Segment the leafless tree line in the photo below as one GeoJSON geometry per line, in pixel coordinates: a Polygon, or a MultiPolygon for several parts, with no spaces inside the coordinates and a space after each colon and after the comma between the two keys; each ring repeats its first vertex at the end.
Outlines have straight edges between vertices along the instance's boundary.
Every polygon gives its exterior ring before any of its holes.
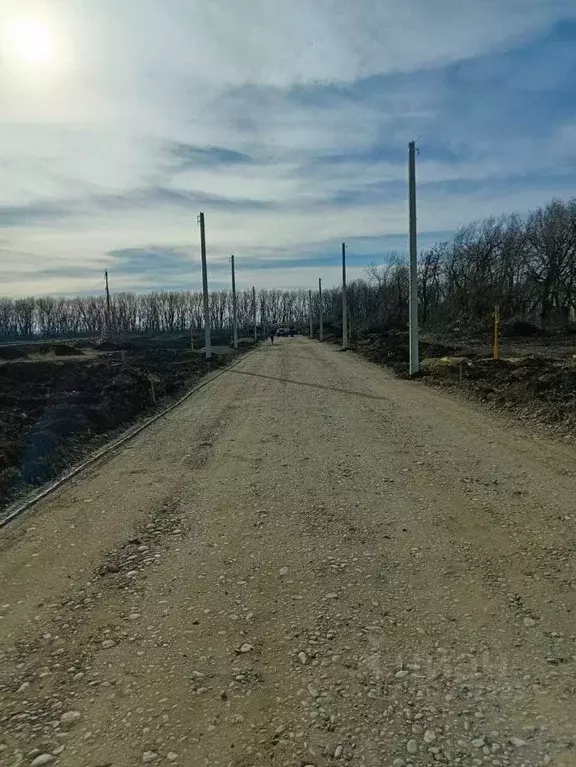
{"type": "MultiPolygon", "coordinates": [[[[487,321],[495,304],[499,304],[502,316],[529,320],[545,325],[553,321],[567,322],[576,311],[576,202],[575,198],[567,201],[556,199],[524,217],[513,215],[476,222],[459,229],[451,239],[422,251],[419,258],[419,302],[422,325],[433,328],[445,328],[456,322],[478,324],[487,321]]],[[[159,291],[141,295],[124,292],[112,294],[109,314],[104,296],[66,298],[44,297],[0,300],[0,338],[9,339],[72,337],[80,335],[101,336],[107,334],[200,332],[204,322],[201,292],[159,291]]],[[[358,332],[386,327],[405,327],[408,320],[408,268],[402,259],[391,257],[385,267],[369,267],[365,280],[356,280],[349,285],[348,303],[352,328],[358,332]]],[[[255,307],[252,291],[239,291],[238,296],[238,315],[241,332],[252,332],[256,307],[256,322],[260,327],[284,324],[307,326],[309,309],[307,290],[261,290],[256,292],[255,307]]],[[[211,323],[216,332],[230,329],[232,311],[232,291],[222,290],[210,293],[211,323]]],[[[341,291],[337,288],[323,292],[323,311],[326,323],[338,324],[341,312],[341,291]]],[[[318,296],[314,293],[313,314],[319,314],[318,296]]]]}
{"type": "MultiPolygon", "coordinates": [[[[200,333],[203,326],[203,308],[202,293],[194,291],[159,291],[146,294],[124,292],[112,293],[109,312],[104,296],[73,297],[44,297],[16,299],[0,298],[0,337],[7,339],[56,338],[62,337],[119,335],[136,333],[153,334],[193,332],[200,333]]],[[[255,295],[255,307],[252,290],[238,292],[238,314],[240,329],[247,333],[253,330],[255,308],[257,325],[276,326],[280,324],[301,324],[308,315],[308,291],[259,290],[255,295]]],[[[230,329],[232,313],[232,291],[222,290],[209,294],[211,326],[217,333],[230,329]]]]}
{"type": "MultiPolygon", "coordinates": [[[[566,323],[576,315],[576,198],[565,201],[557,199],[525,216],[512,215],[476,222],[459,229],[451,239],[428,248],[419,254],[418,283],[420,318],[424,327],[439,329],[447,328],[457,322],[472,326],[482,325],[489,320],[495,305],[499,305],[502,317],[530,321],[543,327],[553,323],[566,323]]],[[[407,265],[399,259],[391,258],[385,268],[371,267],[368,271],[368,280],[351,286],[351,320],[364,328],[405,327],[408,321],[408,302],[409,278],[407,265]]]]}

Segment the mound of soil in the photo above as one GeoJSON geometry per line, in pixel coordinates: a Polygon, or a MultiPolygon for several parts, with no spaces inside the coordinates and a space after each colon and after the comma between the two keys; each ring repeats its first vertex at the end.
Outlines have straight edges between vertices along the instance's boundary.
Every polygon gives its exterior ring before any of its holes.
{"type": "Polygon", "coordinates": [[[122,349],[122,346],[110,341],[103,341],[94,345],[94,348],[99,351],[109,352],[114,351],[118,351],[122,349]]]}
{"type": "Polygon", "coordinates": [[[7,346],[0,346],[0,360],[7,361],[26,358],[29,350],[27,348],[23,347],[9,345],[7,346]]]}
{"type": "Polygon", "coordinates": [[[198,355],[170,350],[147,350],[131,357],[125,366],[107,356],[96,361],[68,360],[45,360],[21,362],[0,366],[0,504],[5,504],[21,492],[57,476],[66,466],[80,458],[114,430],[155,408],[150,377],[154,376],[156,403],[179,393],[208,371],[222,364],[217,358],[208,362],[198,355]]]}
{"type": "MultiPolygon", "coordinates": [[[[571,430],[576,423],[576,365],[542,357],[526,357],[515,360],[499,360],[485,359],[469,360],[465,366],[461,385],[468,395],[498,409],[513,411],[525,418],[544,424],[562,425],[565,430],[571,430]]],[[[458,378],[458,371],[454,368],[435,368],[431,382],[447,383],[454,385],[458,378]]]]}
{"type": "MultiPolygon", "coordinates": [[[[576,426],[576,363],[566,356],[553,358],[543,353],[530,353],[531,349],[540,351],[543,347],[536,342],[530,343],[529,337],[540,336],[541,331],[528,323],[518,322],[510,325],[510,336],[523,339],[527,342],[513,347],[522,350],[517,357],[494,360],[487,356],[481,356],[468,345],[457,347],[434,341],[420,340],[420,355],[422,360],[429,358],[430,364],[423,364],[419,376],[431,385],[457,389],[492,408],[513,413],[522,419],[552,428],[563,434],[571,434],[576,426]]],[[[373,334],[357,344],[356,351],[370,360],[387,366],[402,378],[408,375],[408,332],[390,330],[379,334],[373,334]]]]}
{"type": "Polygon", "coordinates": [[[525,421],[551,428],[565,435],[571,434],[576,426],[576,367],[573,363],[539,356],[530,356],[508,359],[476,358],[468,354],[446,364],[438,364],[424,367],[422,374],[428,384],[457,389],[473,399],[479,401],[493,409],[510,412],[525,421]],[[462,380],[460,380],[460,366],[462,370],[462,380]]]}
{"type": "Polygon", "coordinates": [[[43,344],[32,346],[31,351],[42,354],[50,354],[56,356],[79,356],[83,354],[82,350],[77,347],[62,343],[53,343],[49,344],[43,344]]]}
{"type": "MultiPolygon", "coordinates": [[[[369,360],[385,365],[393,369],[400,376],[408,375],[409,370],[408,365],[409,335],[404,331],[391,330],[381,334],[373,334],[365,340],[358,343],[356,350],[369,360]]],[[[457,347],[421,340],[420,345],[420,358],[450,356],[457,352],[457,347]]]]}
{"type": "Polygon", "coordinates": [[[532,338],[542,334],[541,329],[529,321],[515,320],[517,321],[504,322],[501,326],[501,334],[503,337],[526,338],[532,338]]]}

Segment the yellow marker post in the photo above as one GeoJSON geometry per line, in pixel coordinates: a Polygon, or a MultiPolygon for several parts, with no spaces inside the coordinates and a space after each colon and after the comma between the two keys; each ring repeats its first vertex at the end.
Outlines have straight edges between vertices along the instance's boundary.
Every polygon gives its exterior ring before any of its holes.
{"type": "Polygon", "coordinates": [[[494,327],[493,350],[493,360],[500,360],[500,311],[498,303],[494,310],[494,327]]]}

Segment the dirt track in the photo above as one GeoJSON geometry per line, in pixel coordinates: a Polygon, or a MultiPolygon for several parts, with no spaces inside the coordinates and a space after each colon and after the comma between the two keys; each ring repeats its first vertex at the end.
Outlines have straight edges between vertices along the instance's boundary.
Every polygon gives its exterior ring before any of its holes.
{"type": "Polygon", "coordinates": [[[134,441],[127,449],[76,481],[0,537],[0,764],[133,767],[142,763],[232,767],[435,764],[470,765],[576,765],[575,637],[576,455],[571,448],[524,435],[486,412],[415,383],[397,380],[364,360],[309,341],[288,340],[260,349],[134,441]]]}

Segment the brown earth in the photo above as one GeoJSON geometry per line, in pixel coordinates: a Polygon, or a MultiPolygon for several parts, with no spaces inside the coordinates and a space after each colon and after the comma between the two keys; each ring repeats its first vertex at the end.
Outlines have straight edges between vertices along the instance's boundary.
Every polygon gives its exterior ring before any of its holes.
{"type": "Polygon", "coordinates": [[[0,506],[27,490],[55,477],[65,468],[138,417],[147,414],[190,386],[208,371],[221,365],[224,359],[216,355],[208,365],[203,357],[184,348],[171,348],[166,344],[159,347],[105,342],[101,344],[44,344],[0,347],[6,361],[0,365],[0,506]]]}
{"type": "Polygon", "coordinates": [[[483,408],[412,381],[401,380],[366,360],[308,340],[286,340],[260,348],[138,437],[124,449],[64,487],[0,535],[0,766],[53,764],[57,767],[136,767],[140,764],[225,767],[423,767],[434,764],[464,767],[575,767],[575,623],[576,455],[572,447],[524,433],[483,408]]]}
{"type": "MultiPolygon", "coordinates": [[[[464,338],[446,335],[438,338],[431,334],[424,334],[420,346],[422,364],[419,376],[428,384],[457,391],[494,409],[505,411],[566,438],[572,438],[576,424],[576,339],[572,336],[555,334],[520,336],[511,333],[502,337],[500,359],[494,361],[488,337],[464,338]]],[[[408,336],[406,332],[391,331],[381,334],[375,334],[355,344],[353,349],[371,361],[386,365],[402,378],[408,376],[408,336]]]]}

